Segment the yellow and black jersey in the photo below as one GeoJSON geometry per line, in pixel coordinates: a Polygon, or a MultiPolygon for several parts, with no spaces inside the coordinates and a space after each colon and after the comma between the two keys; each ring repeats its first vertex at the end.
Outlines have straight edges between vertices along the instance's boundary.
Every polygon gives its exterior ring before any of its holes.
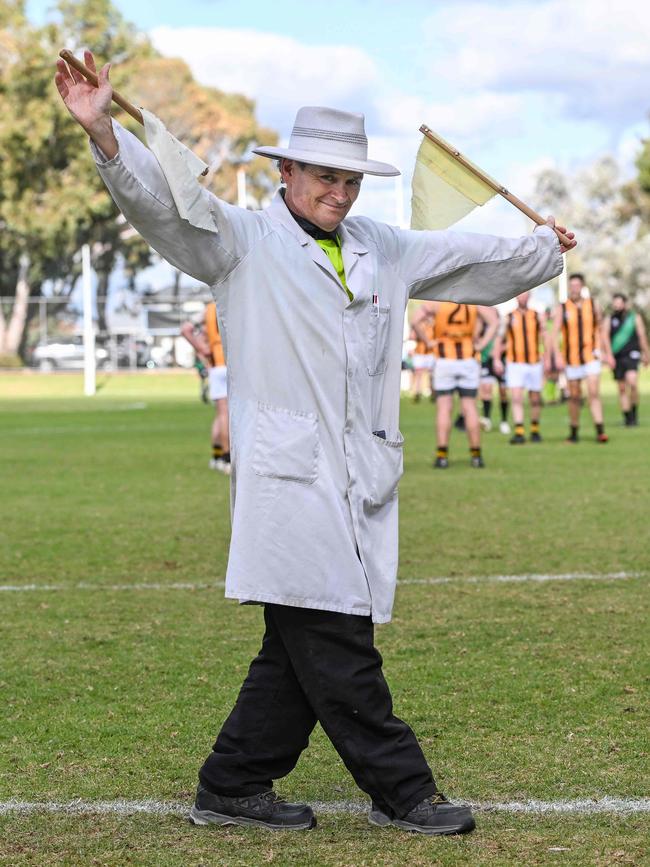
{"type": "Polygon", "coordinates": [[[508,315],[506,322],[506,360],[511,363],[522,363],[537,364],[541,359],[541,333],[539,315],[535,310],[528,308],[522,311],[519,307],[508,315]]]}
{"type": "Polygon", "coordinates": [[[578,303],[568,300],[562,304],[562,320],[563,348],[566,364],[573,366],[581,365],[594,360],[600,347],[599,334],[594,303],[591,298],[585,298],[578,303]]]}
{"type": "Polygon", "coordinates": [[[205,309],[205,329],[207,338],[210,348],[212,359],[213,366],[223,366],[226,364],[221,336],[219,332],[217,317],[216,307],[215,303],[209,303],[205,309]]]}
{"type": "Polygon", "coordinates": [[[460,304],[449,302],[440,302],[435,317],[434,326],[435,354],[437,358],[456,359],[468,359],[476,357],[474,346],[474,337],[477,315],[477,309],[475,305],[460,304]]]}

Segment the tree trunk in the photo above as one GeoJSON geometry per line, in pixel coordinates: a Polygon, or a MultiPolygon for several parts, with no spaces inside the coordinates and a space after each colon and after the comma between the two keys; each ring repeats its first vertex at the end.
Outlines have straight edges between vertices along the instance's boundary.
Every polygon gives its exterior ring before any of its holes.
{"type": "Polygon", "coordinates": [[[24,253],[20,259],[15,295],[11,317],[4,333],[4,339],[0,347],[0,351],[9,355],[17,355],[22,339],[27,318],[28,302],[30,291],[28,280],[28,275],[30,264],[30,258],[24,253]]]}

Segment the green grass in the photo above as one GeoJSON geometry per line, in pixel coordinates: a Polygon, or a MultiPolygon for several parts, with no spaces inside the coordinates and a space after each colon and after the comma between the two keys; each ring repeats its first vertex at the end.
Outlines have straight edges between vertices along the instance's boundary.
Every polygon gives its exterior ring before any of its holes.
{"type": "MultiPolygon", "coordinates": [[[[0,800],[141,799],[191,801],[198,768],[230,708],[261,637],[261,611],[224,601],[221,588],[171,589],[176,582],[211,584],[224,578],[228,540],[228,481],[207,471],[210,410],[198,403],[196,378],[180,374],[106,377],[96,398],[82,398],[80,376],[0,375],[0,477],[3,511],[0,527],[0,584],[61,584],[69,590],[2,593],[0,800]],[[126,591],[107,586],[155,581],[162,589],[126,591]],[[74,589],[79,582],[105,589],[74,589]]],[[[513,449],[497,431],[484,436],[485,471],[470,469],[464,437],[454,432],[448,472],[431,471],[433,407],[403,404],[407,470],[401,486],[401,579],[568,572],[639,572],[639,577],[619,581],[583,580],[576,582],[404,584],[398,590],[394,622],[376,631],[398,712],[415,727],[440,784],[450,794],[483,801],[647,796],[648,792],[648,487],[648,426],[623,431],[610,383],[605,383],[610,444],[597,446],[585,414],[583,443],[565,446],[566,410],[549,407],[543,417],[544,444],[513,449]]],[[[479,830],[465,840],[428,840],[370,829],[361,816],[323,816],[315,833],[293,837],[237,830],[192,829],[175,817],[0,816],[0,864],[401,864],[642,864],[649,831],[648,817],[479,815],[479,830]]],[[[336,801],[361,797],[326,738],[318,730],[298,767],[277,789],[293,799],[336,801]]],[[[642,423],[650,403],[650,382],[646,376],[642,423]]]]}

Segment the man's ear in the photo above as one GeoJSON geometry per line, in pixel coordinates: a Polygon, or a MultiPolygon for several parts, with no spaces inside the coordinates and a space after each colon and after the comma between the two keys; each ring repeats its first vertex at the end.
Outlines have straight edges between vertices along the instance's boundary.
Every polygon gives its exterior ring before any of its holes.
{"type": "Polygon", "coordinates": [[[294,166],[294,161],[282,157],[280,168],[281,182],[286,183],[287,177],[292,177],[294,166]]]}

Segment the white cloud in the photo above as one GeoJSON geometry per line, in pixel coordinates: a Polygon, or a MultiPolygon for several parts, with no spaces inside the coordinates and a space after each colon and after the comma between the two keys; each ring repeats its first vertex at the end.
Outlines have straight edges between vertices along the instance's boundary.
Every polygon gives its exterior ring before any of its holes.
{"type": "Polygon", "coordinates": [[[363,49],[346,45],[307,45],[287,36],[244,29],[159,27],[149,32],[155,47],[165,55],[182,57],[189,65],[198,81],[227,91],[242,93],[256,100],[261,121],[274,126],[282,134],[288,130],[298,107],[302,105],[328,105],[350,110],[367,103],[379,79],[379,72],[373,59],[363,49]]]}
{"type": "Polygon", "coordinates": [[[649,102],[644,82],[650,78],[650,6],[636,0],[620,0],[614,5],[608,0],[575,0],[542,0],[533,4],[487,4],[473,2],[442,8],[431,16],[426,29],[431,42],[441,47],[432,67],[434,75],[448,75],[453,69],[453,83],[464,90],[489,89],[510,94],[536,90],[562,100],[568,113],[579,118],[594,118],[626,124],[644,116],[649,102]]]}

